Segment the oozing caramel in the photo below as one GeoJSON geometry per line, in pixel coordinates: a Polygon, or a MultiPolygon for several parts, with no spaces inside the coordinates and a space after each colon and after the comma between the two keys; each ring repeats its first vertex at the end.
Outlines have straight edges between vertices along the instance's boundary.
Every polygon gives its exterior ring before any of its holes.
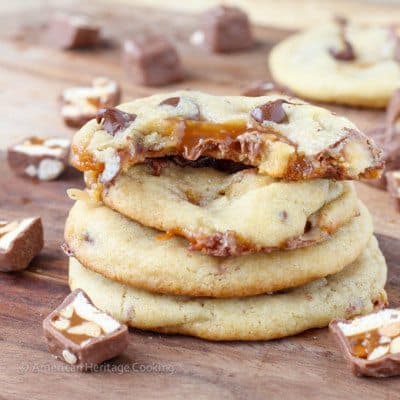
{"type": "Polygon", "coordinates": [[[229,144],[238,138],[242,134],[248,132],[249,128],[245,121],[230,121],[222,123],[211,123],[206,121],[188,120],[178,120],[174,129],[176,137],[179,139],[179,144],[180,150],[190,154],[196,147],[202,141],[211,139],[212,140],[223,142],[229,144]]]}
{"type": "Polygon", "coordinates": [[[99,175],[104,169],[104,164],[99,162],[94,159],[94,156],[87,151],[81,149],[74,145],[71,146],[73,153],[77,157],[74,157],[73,163],[74,167],[83,172],[87,171],[91,171],[95,172],[99,175]]]}

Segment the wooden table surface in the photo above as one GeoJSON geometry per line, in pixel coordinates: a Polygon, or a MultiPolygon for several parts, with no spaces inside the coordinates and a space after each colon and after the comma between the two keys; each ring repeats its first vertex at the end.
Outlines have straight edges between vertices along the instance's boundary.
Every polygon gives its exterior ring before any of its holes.
{"type": "MultiPolygon", "coordinates": [[[[67,366],[53,359],[47,351],[41,328],[42,319],[67,295],[67,259],[60,249],[65,218],[72,203],[65,195],[66,188],[83,186],[80,174],[71,169],[58,181],[39,184],[15,177],[6,165],[4,154],[0,152],[0,218],[9,218],[33,215],[42,215],[45,229],[45,249],[25,272],[14,274],[0,274],[0,399],[67,399],[91,396],[101,399],[120,398],[161,399],[281,399],[338,399],[399,399],[400,379],[360,379],[352,376],[335,344],[326,329],[312,330],[298,336],[269,342],[212,343],[188,337],[162,335],[131,330],[129,348],[122,356],[104,366],[105,370],[88,375],[69,371],[67,366]]],[[[124,100],[148,94],[155,90],[136,86],[123,77],[118,44],[120,38],[142,30],[160,30],[177,42],[187,71],[187,81],[173,87],[202,89],[215,93],[239,93],[246,84],[254,79],[267,79],[267,53],[274,43],[286,36],[289,32],[268,28],[255,29],[258,46],[251,52],[227,56],[205,54],[189,45],[187,39],[195,26],[196,16],[171,14],[165,11],[131,8],[127,6],[112,8],[99,2],[87,3],[83,11],[95,14],[102,20],[111,45],[95,52],[58,52],[41,45],[37,27],[47,18],[49,8],[0,16],[0,147],[31,134],[60,135],[71,136],[74,132],[64,126],[58,113],[57,97],[63,88],[88,83],[94,76],[105,75],[121,81],[124,92],[124,100]]],[[[400,306],[400,234],[399,217],[386,193],[359,183],[357,187],[360,195],[372,212],[378,237],[389,266],[388,293],[392,306],[400,306]]],[[[364,129],[382,121],[383,112],[329,107],[347,115],[364,129]]]]}

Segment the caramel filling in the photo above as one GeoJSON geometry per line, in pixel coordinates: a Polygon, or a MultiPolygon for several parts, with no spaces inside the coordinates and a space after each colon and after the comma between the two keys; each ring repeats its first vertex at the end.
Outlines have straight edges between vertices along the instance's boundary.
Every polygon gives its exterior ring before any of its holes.
{"type": "Polygon", "coordinates": [[[179,138],[179,149],[186,153],[192,153],[197,146],[203,141],[208,140],[212,140],[220,142],[224,142],[228,144],[234,141],[241,135],[247,132],[256,130],[253,128],[250,129],[244,121],[232,121],[224,123],[212,123],[204,121],[188,120],[179,120],[173,129],[175,136],[179,138]]]}
{"type": "Polygon", "coordinates": [[[388,353],[394,354],[400,352],[400,324],[397,320],[396,322],[382,326],[382,327],[364,332],[359,334],[347,337],[347,339],[352,355],[356,357],[369,360],[381,357],[388,353]]]}
{"type": "Polygon", "coordinates": [[[349,337],[348,340],[350,345],[351,353],[356,357],[360,358],[367,359],[368,355],[372,353],[372,351],[380,345],[379,341],[381,337],[377,330],[373,330],[368,332],[349,337]]]}
{"type": "MultiPolygon", "coordinates": [[[[246,133],[259,131],[260,127],[249,127],[245,121],[231,121],[223,123],[212,123],[205,121],[175,119],[171,119],[166,121],[159,126],[154,126],[153,130],[158,132],[160,136],[170,138],[170,145],[166,144],[162,150],[145,149],[135,149],[135,154],[125,157],[124,161],[129,164],[133,164],[146,158],[146,154],[142,154],[148,152],[153,157],[162,157],[168,155],[178,155],[182,153],[192,159],[196,159],[201,155],[213,155],[218,145],[223,145],[235,161],[239,161],[240,150],[240,146],[234,146],[239,136],[246,133]],[[198,148],[208,141],[212,141],[213,145],[210,144],[209,148],[198,148]]],[[[85,150],[73,144],[72,151],[76,156],[73,161],[74,166],[81,171],[96,171],[99,175],[104,169],[103,163],[96,161],[92,155],[85,150]]]]}
{"type": "MultiPolygon", "coordinates": [[[[68,339],[76,344],[81,345],[85,341],[93,338],[93,336],[87,334],[83,334],[79,333],[79,334],[70,332],[71,328],[73,328],[81,325],[84,323],[88,322],[87,320],[82,318],[77,314],[75,310],[74,310],[71,318],[68,318],[69,322],[68,329],[62,331],[63,336],[64,336],[68,339]]],[[[60,315],[55,317],[52,321],[52,323],[56,322],[61,319],[65,319],[60,315]]],[[[98,325],[101,331],[101,336],[106,334],[102,328],[98,325]]]]}

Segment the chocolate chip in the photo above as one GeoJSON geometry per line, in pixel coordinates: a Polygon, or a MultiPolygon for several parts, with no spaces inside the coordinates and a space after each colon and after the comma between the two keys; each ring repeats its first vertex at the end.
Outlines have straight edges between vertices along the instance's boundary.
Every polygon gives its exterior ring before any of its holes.
{"type": "Polygon", "coordinates": [[[88,243],[91,244],[95,243],[94,242],[94,238],[89,234],[91,233],[86,232],[84,235],[83,240],[88,243]]]}
{"type": "Polygon", "coordinates": [[[307,221],[304,228],[304,232],[305,234],[311,231],[312,227],[312,225],[311,221],[307,220],[307,221]]]}
{"type": "Polygon", "coordinates": [[[346,30],[348,22],[345,18],[341,17],[337,17],[336,22],[339,26],[340,31],[339,33],[342,44],[341,48],[329,48],[329,53],[336,59],[342,61],[353,61],[356,57],[353,48],[346,35],[346,30]]]}
{"type": "Polygon", "coordinates": [[[132,122],[136,119],[137,115],[125,112],[122,111],[116,108],[105,108],[98,111],[96,115],[96,119],[97,123],[101,123],[103,128],[110,134],[114,136],[118,132],[122,130],[128,126],[132,122]]]}
{"type": "Polygon", "coordinates": [[[284,100],[274,100],[276,101],[267,102],[266,104],[256,107],[251,113],[251,115],[255,121],[261,123],[265,121],[271,121],[277,123],[287,122],[288,118],[282,106],[283,103],[288,103],[284,100]]]}
{"type": "Polygon", "coordinates": [[[285,222],[288,218],[288,214],[286,210],[283,210],[279,212],[279,219],[283,222],[285,222]]]}
{"type": "Polygon", "coordinates": [[[159,106],[164,105],[169,105],[173,107],[177,107],[180,101],[180,97],[170,97],[172,98],[168,98],[160,102],[159,106]]]}
{"type": "Polygon", "coordinates": [[[346,40],[343,40],[343,46],[345,46],[341,49],[329,48],[329,53],[336,59],[343,61],[350,61],[355,59],[355,56],[352,45],[346,40]]]}

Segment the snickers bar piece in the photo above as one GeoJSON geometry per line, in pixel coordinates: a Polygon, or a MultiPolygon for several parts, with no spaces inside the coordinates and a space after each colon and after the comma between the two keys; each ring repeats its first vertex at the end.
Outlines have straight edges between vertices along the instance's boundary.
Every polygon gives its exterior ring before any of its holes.
{"type": "Polygon", "coordinates": [[[394,200],[398,211],[400,211],[400,170],[395,170],[397,171],[390,171],[386,173],[387,187],[387,189],[389,193],[394,200]]]}
{"type": "Polygon", "coordinates": [[[120,103],[121,91],[117,82],[104,77],[97,77],[92,82],[92,86],[88,87],[75,87],[64,90],[61,96],[62,107],[60,111],[66,125],[79,128],[87,122],[95,117],[98,110],[105,107],[112,107],[120,103]]]}
{"type": "MultiPolygon", "coordinates": [[[[383,155],[385,163],[385,167],[386,171],[396,170],[400,169],[400,88],[393,93],[393,94],[386,110],[385,124],[383,126],[379,126],[366,133],[383,149],[383,155]]],[[[386,175],[384,175],[379,179],[366,182],[381,189],[385,189],[387,185],[386,175]]]]}
{"type": "Polygon", "coordinates": [[[66,168],[68,164],[68,158],[70,146],[70,140],[62,138],[45,138],[34,136],[26,139],[20,143],[10,147],[7,154],[8,165],[19,175],[38,179],[44,181],[53,180],[59,177],[66,168]]]}
{"type": "Polygon", "coordinates": [[[42,223],[40,217],[33,217],[16,221],[0,221],[0,271],[4,272],[19,271],[27,268],[32,259],[42,250],[44,244],[42,223]]]}
{"type": "Polygon", "coordinates": [[[53,15],[48,24],[46,34],[47,43],[55,47],[62,49],[77,49],[94,47],[98,45],[100,41],[100,28],[88,17],[84,15],[71,15],[58,13],[53,15]]]}
{"type": "Polygon", "coordinates": [[[171,42],[159,35],[142,35],[134,38],[125,40],[123,46],[123,62],[127,75],[136,83],[147,86],[161,86],[180,81],[184,79],[184,72],[178,52],[171,42]]]}
{"type": "Polygon", "coordinates": [[[191,38],[191,43],[202,45],[210,51],[218,53],[231,52],[239,51],[248,49],[252,47],[254,43],[249,20],[245,12],[240,9],[235,7],[217,6],[206,11],[201,17],[201,23],[200,30],[195,32],[191,38]]]}
{"type": "Polygon", "coordinates": [[[335,320],[330,323],[330,329],[341,347],[344,353],[345,358],[349,361],[353,373],[358,376],[386,377],[400,375],[400,309],[383,309],[365,316],[358,317],[352,320],[335,320]]]}
{"type": "Polygon", "coordinates": [[[82,290],[77,289],[65,298],[62,304],[47,317],[43,322],[44,334],[48,344],[49,351],[59,359],[69,364],[74,366],[79,370],[89,370],[94,366],[112,358],[122,353],[128,345],[128,330],[126,326],[120,323],[106,313],[96,308],[86,294],[82,290]]]}

